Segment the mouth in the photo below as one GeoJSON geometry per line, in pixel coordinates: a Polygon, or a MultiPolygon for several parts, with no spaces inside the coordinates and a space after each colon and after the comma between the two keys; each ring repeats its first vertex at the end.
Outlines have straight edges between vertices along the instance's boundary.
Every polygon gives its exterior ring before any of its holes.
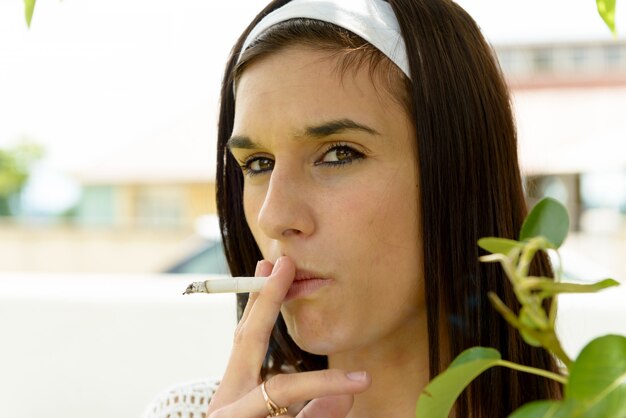
{"type": "Polygon", "coordinates": [[[296,275],[293,281],[312,280],[319,279],[324,280],[328,280],[328,278],[324,277],[322,276],[324,275],[314,272],[307,271],[305,270],[297,269],[296,271],[296,275]]]}
{"type": "Polygon", "coordinates": [[[328,285],[332,282],[332,279],[325,277],[318,273],[297,269],[295,278],[285,297],[284,302],[287,302],[299,298],[303,298],[312,296],[320,289],[328,285]]]}

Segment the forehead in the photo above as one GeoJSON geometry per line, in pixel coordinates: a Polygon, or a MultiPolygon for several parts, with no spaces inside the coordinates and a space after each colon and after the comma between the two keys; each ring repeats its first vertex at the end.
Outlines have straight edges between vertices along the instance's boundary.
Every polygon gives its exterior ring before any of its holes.
{"type": "Polygon", "coordinates": [[[342,70],[340,59],[336,53],[303,47],[287,48],[257,60],[244,70],[239,79],[236,91],[235,120],[234,131],[253,129],[263,126],[269,128],[273,125],[291,123],[294,128],[305,125],[313,125],[321,119],[334,120],[340,118],[356,119],[370,124],[381,125],[398,122],[398,118],[407,118],[406,114],[398,99],[392,96],[389,86],[366,65],[356,66],[346,71],[342,70]]]}

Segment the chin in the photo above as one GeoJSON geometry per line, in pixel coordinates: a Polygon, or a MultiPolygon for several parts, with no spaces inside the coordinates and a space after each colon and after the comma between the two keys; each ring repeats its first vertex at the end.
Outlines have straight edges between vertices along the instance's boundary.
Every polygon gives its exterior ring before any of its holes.
{"type": "Polygon", "coordinates": [[[300,349],[312,354],[319,355],[327,356],[336,352],[336,346],[334,342],[317,340],[318,341],[301,341],[298,339],[292,337],[300,349]]]}
{"type": "Polygon", "coordinates": [[[289,335],[298,346],[298,347],[307,352],[318,355],[327,355],[342,351],[343,340],[347,334],[339,332],[337,326],[330,327],[326,324],[315,321],[304,321],[300,317],[297,321],[292,315],[284,315],[285,321],[289,335]]]}

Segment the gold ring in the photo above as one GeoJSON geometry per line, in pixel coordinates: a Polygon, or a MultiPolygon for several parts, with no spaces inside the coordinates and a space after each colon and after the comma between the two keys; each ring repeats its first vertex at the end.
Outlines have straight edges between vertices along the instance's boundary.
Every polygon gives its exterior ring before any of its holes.
{"type": "Polygon", "coordinates": [[[266,381],[263,381],[261,385],[261,389],[263,397],[266,403],[266,406],[268,410],[269,414],[267,417],[275,417],[286,414],[289,410],[285,407],[279,407],[276,403],[272,401],[268,395],[265,387],[266,381]]]}

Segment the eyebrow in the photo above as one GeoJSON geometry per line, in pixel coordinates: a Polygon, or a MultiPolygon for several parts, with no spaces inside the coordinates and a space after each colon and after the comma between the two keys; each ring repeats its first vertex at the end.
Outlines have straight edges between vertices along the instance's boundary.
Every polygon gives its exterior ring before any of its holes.
{"type": "MultiPolygon", "coordinates": [[[[297,137],[302,137],[306,139],[320,139],[325,137],[350,131],[360,131],[372,135],[381,135],[376,130],[368,126],[347,118],[322,123],[321,125],[310,126],[305,128],[303,134],[297,135],[297,137]]],[[[227,142],[227,147],[230,149],[236,148],[241,149],[257,149],[261,147],[258,144],[251,140],[250,137],[242,135],[233,135],[227,142]]]]}

